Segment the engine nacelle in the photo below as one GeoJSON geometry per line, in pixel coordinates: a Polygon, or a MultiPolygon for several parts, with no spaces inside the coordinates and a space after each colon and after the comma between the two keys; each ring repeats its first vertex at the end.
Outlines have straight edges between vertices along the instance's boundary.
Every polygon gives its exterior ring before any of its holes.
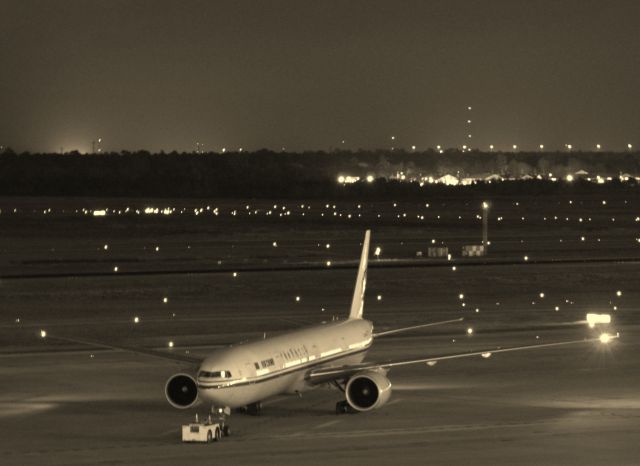
{"type": "Polygon", "coordinates": [[[179,409],[185,409],[194,405],[198,398],[198,393],[197,384],[194,378],[188,374],[181,373],[173,375],[169,378],[165,386],[165,394],[167,399],[172,406],[179,409]]]}
{"type": "Polygon", "coordinates": [[[368,411],[380,408],[389,400],[391,393],[391,383],[385,375],[379,372],[369,371],[363,371],[352,376],[349,380],[345,389],[346,399],[349,405],[354,409],[358,411],[368,411]]]}

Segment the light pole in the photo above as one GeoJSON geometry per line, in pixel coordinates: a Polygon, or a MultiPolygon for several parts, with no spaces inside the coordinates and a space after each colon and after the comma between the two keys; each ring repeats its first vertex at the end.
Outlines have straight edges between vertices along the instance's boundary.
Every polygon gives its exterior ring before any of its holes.
{"type": "Polygon", "coordinates": [[[482,210],[483,214],[482,219],[482,228],[483,226],[482,234],[482,243],[485,249],[485,253],[487,252],[489,243],[488,240],[488,214],[490,205],[487,201],[483,201],[482,206],[482,210]]]}

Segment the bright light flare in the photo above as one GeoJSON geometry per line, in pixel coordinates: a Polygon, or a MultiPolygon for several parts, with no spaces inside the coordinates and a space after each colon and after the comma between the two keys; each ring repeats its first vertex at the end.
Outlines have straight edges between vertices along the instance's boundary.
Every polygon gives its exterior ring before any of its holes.
{"type": "Polygon", "coordinates": [[[587,313],[586,318],[587,322],[590,328],[594,328],[598,324],[611,324],[611,314],[607,314],[587,313]]]}
{"type": "Polygon", "coordinates": [[[42,338],[46,338],[47,334],[46,330],[40,330],[40,337],[42,338]]]}
{"type": "Polygon", "coordinates": [[[608,333],[602,333],[599,338],[600,342],[604,344],[608,344],[612,338],[608,333]]]}

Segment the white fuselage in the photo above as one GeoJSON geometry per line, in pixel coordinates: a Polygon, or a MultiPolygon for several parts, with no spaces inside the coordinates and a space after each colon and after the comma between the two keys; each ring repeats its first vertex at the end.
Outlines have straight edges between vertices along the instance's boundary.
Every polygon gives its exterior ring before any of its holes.
{"type": "Polygon", "coordinates": [[[352,364],[361,362],[372,342],[372,322],[362,319],[350,319],[344,321],[332,322],[287,333],[257,341],[219,350],[207,357],[201,365],[197,376],[198,392],[201,400],[211,402],[217,406],[240,407],[284,393],[295,393],[304,391],[312,387],[306,380],[306,374],[311,369],[329,364],[333,365],[352,364]]]}

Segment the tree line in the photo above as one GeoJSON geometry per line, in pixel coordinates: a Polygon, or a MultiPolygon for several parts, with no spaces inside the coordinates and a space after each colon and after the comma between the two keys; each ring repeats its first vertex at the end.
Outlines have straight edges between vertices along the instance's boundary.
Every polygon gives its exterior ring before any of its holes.
{"type": "MultiPolygon", "coordinates": [[[[416,197],[434,190],[451,189],[447,187],[397,181],[395,177],[401,172],[408,179],[430,176],[435,177],[450,174],[463,178],[468,177],[482,178],[494,174],[515,178],[551,174],[560,178],[581,170],[597,175],[616,177],[622,174],[640,175],[640,153],[496,153],[447,151],[441,154],[434,151],[412,152],[397,150],[280,153],[267,150],[233,153],[150,153],[146,151],[94,154],[89,155],[72,152],[63,154],[17,153],[6,149],[0,156],[0,196],[62,196],[199,197],[334,198],[355,196],[388,197],[416,197]],[[340,175],[358,176],[363,181],[350,185],[336,183],[340,175]],[[364,181],[368,175],[376,179],[371,184],[364,181]]],[[[479,185],[459,189],[502,191],[569,189],[561,183],[551,183],[545,180],[532,180],[528,182],[479,185]]],[[[577,179],[572,189],[589,189],[590,184],[577,179]]]]}

